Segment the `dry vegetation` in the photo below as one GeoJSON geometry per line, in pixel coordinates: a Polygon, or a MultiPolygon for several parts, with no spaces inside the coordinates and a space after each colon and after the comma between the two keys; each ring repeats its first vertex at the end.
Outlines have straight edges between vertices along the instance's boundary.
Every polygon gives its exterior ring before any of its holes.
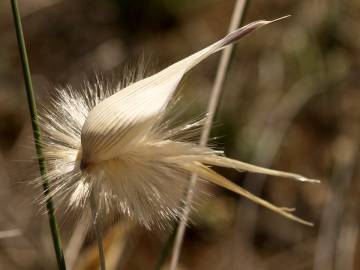
{"type": "MultiPolygon", "coordinates": [[[[360,268],[359,212],[358,147],[360,111],[359,106],[360,39],[358,35],[360,7],[359,1],[251,1],[244,22],[292,14],[290,19],[261,30],[244,39],[236,47],[226,81],[217,119],[217,126],[213,131],[214,143],[225,150],[227,156],[260,165],[282,170],[300,172],[305,175],[325,180],[321,185],[303,185],[283,180],[221,170],[227,177],[276,204],[296,207],[296,214],[317,224],[311,228],[294,223],[220,189],[206,187],[211,196],[205,197],[192,217],[194,224],[187,232],[181,259],[181,269],[277,269],[349,270],[360,268]]],[[[85,77],[93,78],[94,70],[116,80],[121,78],[122,64],[144,54],[154,72],[221,37],[227,30],[234,2],[226,0],[154,0],[150,1],[114,0],[101,1],[79,0],[20,1],[25,35],[36,94],[45,103],[54,86],[70,83],[75,87],[80,85],[85,77]]],[[[31,126],[25,96],[17,45],[8,1],[1,1],[0,6],[0,248],[0,269],[56,269],[55,261],[46,216],[33,201],[40,191],[28,183],[37,176],[37,163],[32,161],[35,154],[31,134],[31,126]]],[[[154,269],[170,231],[147,231],[123,219],[106,229],[105,244],[109,269],[154,269]]],[[[97,252],[93,235],[87,233],[82,221],[75,226],[76,217],[64,217],[60,210],[58,214],[69,269],[97,269],[97,252]]],[[[182,85],[182,92],[185,103],[191,103],[190,114],[205,111],[219,56],[208,58],[187,77],[182,85]]]]}

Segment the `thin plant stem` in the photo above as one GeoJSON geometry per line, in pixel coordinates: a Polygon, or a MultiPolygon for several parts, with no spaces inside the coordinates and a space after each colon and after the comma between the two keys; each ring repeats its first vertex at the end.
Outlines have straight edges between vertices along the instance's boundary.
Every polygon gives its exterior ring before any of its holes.
{"type": "Polygon", "coordinates": [[[11,4],[17,38],[20,54],[26,90],[27,99],[30,112],[33,134],[40,172],[42,179],[43,193],[46,199],[46,204],[50,227],[52,238],[57,260],[59,270],[66,270],[66,267],[60,238],[60,234],[54,212],[54,207],[50,193],[48,180],[46,176],[47,171],[41,144],[41,135],[38,122],[38,118],[36,104],[32,84],[30,68],[28,62],[26,49],[19,10],[17,0],[11,0],[11,4]]]}
{"type": "MultiPolygon", "coordinates": [[[[222,51],[220,62],[217,71],[208,106],[207,111],[208,116],[202,130],[200,141],[200,146],[206,146],[207,144],[212,125],[218,106],[223,86],[233,50],[233,45],[230,45],[222,51]]],[[[181,220],[177,229],[170,266],[170,270],[176,270],[178,265],[180,254],[185,232],[186,226],[188,220],[195,189],[196,182],[198,178],[196,174],[192,174],[189,185],[184,208],[181,220]]],[[[247,0],[237,0],[235,6],[228,32],[234,31],[242,22],[248,2],[247,0]]]]}
{"type": "Polygon", "coordinates": [[[90,198],[90,204],[92,219],[93,228],[94,230],[97,242],[99,257],[99,269],[102,270],[106,270],[105,256],[104,252],[103,241],[101,223],[98,217],[98,214],[96,201],[93,193],[92,191],[90,198]]]}
{"type": "MultiPolygon", "coordinates": [[[[357,139],[342,135],[337,139],[337,143],[335,146],[335,158],[333,176],[330,185],[331,192],[329,192],[322,214],[319,230],[315,247],[313,270],[328,269],[336,269],[335,265],[338,260],[336,256],[340,238],[341,227],[344,222],[345,213],[345,200],[352,182],[358,158],[357,159],[358,148],[357,139]]],[[[345,244],[350,247],[349,243],[345,244]]],[[[345,269],[343,266],[341,269],[345,269]]]]}
{"type": "Polygon", "coordinates": [[[65,250],[65,258],[67,263],[67,267],[69,270],[74,269],[75,262],[79,255],[81,249],[83,245],[89,228],[84,224],[89,224],[90,219],[89,215],[84,214],[76,226],[65,250]]]}
{"type": "MultiPolygon", "coordinates": [[[[168,256],[171,251],[172,246],[174,242],[177,230],[177,226],[174,227],[176,228],[172,229],[171,234],[169,234],[167,239],[166,240],[161,252],[155,268],[153,269],[157,270],[161,270],[168,256]]],[[[175,224],[177,225],[179,224],[175,224]]]]}

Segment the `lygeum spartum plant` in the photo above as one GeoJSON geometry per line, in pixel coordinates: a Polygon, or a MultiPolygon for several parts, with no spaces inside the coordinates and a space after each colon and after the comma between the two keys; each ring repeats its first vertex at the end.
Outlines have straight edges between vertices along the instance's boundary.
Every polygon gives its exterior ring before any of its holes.
{"type": "Polygon", "coordinates": [[[304,224],[311,224],[291,214],[290,209],[277,207],[255,196],[212,170],[209,166],[221,166],[238,170],[290,178],[301,181],[316,182],[301,175],[262,168],[225,157],[219,152],[207,147],[201,147],[188,139],[198,131],[204,121],[193,121],[180,125],[172,123],[173,106],[171,104],[174,94],[184,74],[207,57],[233,43],[252,31],[274,21],[256,21],[236,30],[217,42],[151,76],[125,86],[113,88],[99,82],[94,85],[89,84],[81,91],[75,91],[69,87],[65,89],[58,89],[56,96],[41,118],[45,153],[49,168],[48,177],[52,186],[51,195],[65,202],[70,209],[87,207],[91,196],[95,199],[96,212],[101,215],[111,215],[115,213],[121,213],[149,228],[154,225],[162,227],[174,219],[179,219],[190,174],[195,173],[201,179],[215,184],[245,197],[286,217],[304,224]]]}

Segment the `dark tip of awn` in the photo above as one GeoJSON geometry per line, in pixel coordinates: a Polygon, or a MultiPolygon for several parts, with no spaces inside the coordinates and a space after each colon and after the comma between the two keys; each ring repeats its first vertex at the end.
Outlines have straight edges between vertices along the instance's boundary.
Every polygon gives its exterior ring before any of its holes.
{"type": "Polygon", "coordinates": [[[287,18],[291,16],[292,15],[287,15],[270,21],[262,20],[256,21],[251,23],[232,32],[224,38],[224,39],[223,43],[221,47],[225,46],[236,41],[260,27],[261,27],[270,23],[276,22],[287,18]]]}

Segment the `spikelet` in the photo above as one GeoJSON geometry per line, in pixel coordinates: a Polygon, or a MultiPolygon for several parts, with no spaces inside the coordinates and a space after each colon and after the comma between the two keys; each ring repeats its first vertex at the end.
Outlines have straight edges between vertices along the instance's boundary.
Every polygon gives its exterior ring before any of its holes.
{"type": "Polygon", "coordinates": [[[301,181],[318,182],[299,175],[262,168],[224,157],[218,152],[207,147],[201,147],[187,139],[199,130],[203,121],[195,121],[176,126],[170,124],[167,119],[171,118],[172,108],[169,104],[183,75],[193,67],[210,55],[237,41],[242,37],[256,29],[273,21],[256,21],[231,33],[221,40],[151,76],[124,87],[113,88],[98,81],[95,85],[88,84],[81,92],[72,91],[71,87],[57,90],[58,97],[52,101],[52,106],[46,110],[41,119],[44,141],[44,149],[49,169],[47,176],[52,183],[51,195],[63,200],[70,209],[84,209],[88,203],[90,194],[94,194],[98,213],[106,215],[121,213],[149,228],[154,225],[163,226],[168,222],[180,218],[182,204],[190,175],[195,172],[200,178],[230,190],[293,220],[306,224],[311,224],[292,215],[289,210],[277,207],[255,196],[213,171],[209,166],[219,166],[232,168],[238,170],[290,178],[301,181]]]}

